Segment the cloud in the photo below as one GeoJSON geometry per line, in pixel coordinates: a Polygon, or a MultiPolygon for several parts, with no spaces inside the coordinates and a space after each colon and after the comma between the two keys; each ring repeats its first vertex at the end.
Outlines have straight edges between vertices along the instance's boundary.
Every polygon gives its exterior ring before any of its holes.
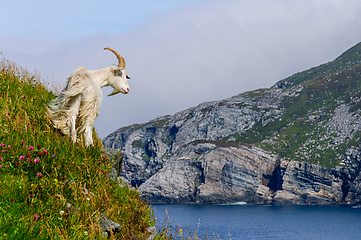
{"type": "MultiPolygon", "coordinates": [[[[12,46],[4,51],[6,57],[30,68],[34,66],[39,69],[42,75],[53,76],[55,80],[65,81],[66,77],[79,65],[92,69],[98,69],[116,63],[116,58],[109,52],[101,50],[106,46],[117,49],[125,58],[129,75],[133,78],[129,81],[130,94],[105,97],[95,126],[99,134],[103,137],[122,126],[148,121],[160,115],[171,114],[206,101],[219,100],[250,90],[269,87],[279,80],[295,73],[334,59],[344,51],[361,40],[361,32],[357,29],[361,24],[361,2],[354,0],[276,0],[272,1],[260,0],[251,1],[221,0],[213,0],[184,5],[181,9],[171,9],[164,13],[153,15],[146,24],[126,32],[115,34],[99,34],[71,42],[52,42],[43,37],[39,42],[37,36],[31,36],[27,39],[8,39],[6,43],[12,46]]],[[[104,89],[105,95],[110,93],[112,89],[104,89]]]]}
{"type": "Polygon", "coordinates": [[[0,25],[0,37],[11,35],[21,36],[25,34],[41,34],[45,33],[53,38],[53,41],[65,41],[69,39],[75,39],[100,33],[109,33],[113,34],[126,31],[146,22],[149,16],[153,14],[157,14],[187,5],[191,2],[199,2],[204,0],[174,0],[170,1],[158,0],[134,0],[130,1],[124,0],[105,0],[101,1],[93,0],[79,0],[75,1],[71,0],[56,1],[38,0],[29,1],[27,0],[17,0],[16,2],[10,1],[1,1],[2,19],[8,20],[0,25]]]}

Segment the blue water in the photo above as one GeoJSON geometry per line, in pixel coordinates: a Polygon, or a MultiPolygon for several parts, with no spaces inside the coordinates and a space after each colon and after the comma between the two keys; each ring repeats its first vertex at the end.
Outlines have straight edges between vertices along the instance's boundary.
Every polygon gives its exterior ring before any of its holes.
{"type": "Polygon", "coordinates": [[[344,240],[353,239],[351,240],[361,239],[361,208],[357,209],[347,206],[275,206],[233,205],[202,205],[180,204],[161,204],[152,206],[159,223],[163,223],[167,217],[166,208],[173,231],[175,231],[175,226],[182,227],[185,239],[187,231],[184,230],[191,230],[193,235],[195,230],[197,230],[197,237],[204,238],[208,233],[208,236],[216,236],[222,239],[250,239],[254,240],[263,239],[294,240],[298,239],[307,240],[315,239],[320,240],[324,239],[331,240],[336,239],[344,240]]]}

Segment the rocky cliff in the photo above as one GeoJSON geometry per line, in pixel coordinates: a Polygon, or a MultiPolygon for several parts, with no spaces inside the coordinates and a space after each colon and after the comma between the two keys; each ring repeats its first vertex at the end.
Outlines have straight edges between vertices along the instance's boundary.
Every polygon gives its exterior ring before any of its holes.
{"type": "Polygon", "coordinates": [[[105,147],[122,149],[124,155],[121,176],[124,181],[136,187],[152,202],[181,202],[204,203],[245,202],[258,204],[269,203],[296,203],[311,204],[356,203],[360,202],[361,180],[360,171],[361,151],[359,145],[361,134],[361,119],[359,102],[361,95],[361,44],[358,44],[333,61],[294,75],[277,83],[273,87],[244,93],[220,101],[208,102],[172,115],[160,117],[147,123],[134,125],[118,129],[103,140],[105,147]]]}

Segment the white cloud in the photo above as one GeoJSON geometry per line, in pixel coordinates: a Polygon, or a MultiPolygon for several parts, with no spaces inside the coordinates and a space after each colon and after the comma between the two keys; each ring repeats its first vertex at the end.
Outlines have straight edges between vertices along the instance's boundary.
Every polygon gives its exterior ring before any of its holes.
{"type": "MultiPolygon", "coordinates": [[[[53,42],[31,36],[32,42],[21,39],[9,40],[5,47],[2,43],[5,38],[0,39],[6,57],[30,68],[37,67],[43,75],[53,76],[64,81],[71,71],[80,65],[93,69],[101,68],[117,61],[112,53],[101,50],[106,46],[116,48],[126,59],[128,72],[132,78],[129,82],[131,90],[129,94],[105,98],[96,123],[96,128],[102,137],[122,126],[147,121],[161,115],[174,113],[205,101],[218,100],[253,89],[269,87],[279,80],[292,74],[334,59],[348,48],[361,41],[361,32],[357,29],[360,25],[361,2],[354,0],[276,0],[272,1],[260,0],[251,1],[221,0],[214,0],[185,5],[179,10],[174,9],[152,16],[148,23],[131,31],[114,34],[99,34],[71,42],[53,42]]],[[[105,94],[111,93],[111,89],[105,89],[105,94]]]]}

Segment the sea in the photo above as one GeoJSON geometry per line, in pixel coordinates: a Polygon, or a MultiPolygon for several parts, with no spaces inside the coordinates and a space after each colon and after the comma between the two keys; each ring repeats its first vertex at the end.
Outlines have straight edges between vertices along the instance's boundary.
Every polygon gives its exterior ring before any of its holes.
{"type": "Polygon", "coordinates": [[[341,205],[335,206],[286,205],[248,205],[244,203],[236,204],[214,205],[178,204],[155,204],[151,206],[158,223],[157,227],[160,229],[164,226],[170,227],[172,235],[177,236],[176,239],[186,239],[189,237],[200,239],[224,239],[241,240],[248,239],[257,240],[266,239],[289,240],[296,240],[300,239],[305,240],[339,240],[354,240],[361,239],[361,208],[341,205]]]}

